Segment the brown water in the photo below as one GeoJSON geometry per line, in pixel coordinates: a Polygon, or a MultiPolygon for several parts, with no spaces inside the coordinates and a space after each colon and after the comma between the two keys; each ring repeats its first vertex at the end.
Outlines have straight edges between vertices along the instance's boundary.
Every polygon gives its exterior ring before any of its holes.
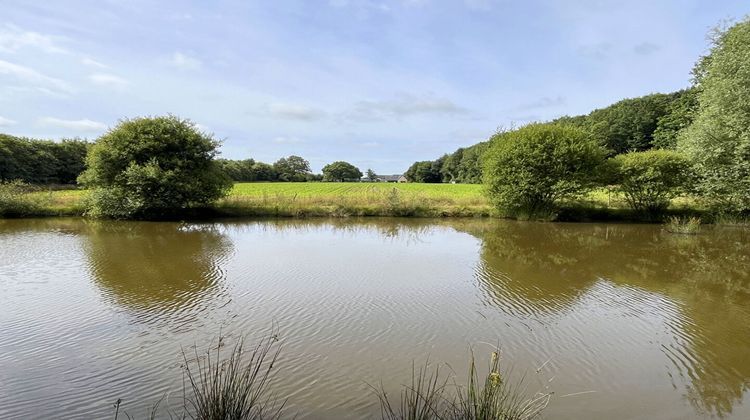
{"type": "Polygon", "coordinates": [[[410,378],[412,361],[448,362],[461,380],[464,376],[470,347],[483,359],[497,342],[515,379],[525,374],[527,389],[555,392],[544,417],[552,419],[617,419],[750,418],[750,231],[730,228],[708,229],[698,236],[671,235],[652,225],[550,224],[463,220],[269,221],[198,224],[89,222],[76,219],[0,220],[0,418],[110,418],[114,401],[122,397],[124,411],[142,418],[149,407],[169,391],[165,405],[178,405],[181,386],[181,348],[206,347],[221,331],[231,339],[243,334],[263,334],[275,322],[284,346],[275,390],[288,398],[289,412],[304,418],[378,418],[379,408],[367,385],[380,383],[393,392],[410,378]]]}

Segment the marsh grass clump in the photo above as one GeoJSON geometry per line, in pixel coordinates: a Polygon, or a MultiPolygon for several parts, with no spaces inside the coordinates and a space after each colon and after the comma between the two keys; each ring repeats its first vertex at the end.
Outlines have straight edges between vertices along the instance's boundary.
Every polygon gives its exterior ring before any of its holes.
{"type": "Polygon", "coordinates": [[[440,366],[431,371],[428,364],[417,370],[412,368],[412,383],[403,387],[398,404],[394,403],[382,387],[376,391],[381,407],[382,418],[388,420],[530,420],[538,417],[547,406],[552,395],[548,392],[538,392],[531,397],[527,397],[521,383],[514,385],[501,375],[499,351],[493,351],[487,373],[481,379],[473,353],[470,360],[469,378],[466,385],[460,385],[454,382],[452,386],[448,386],[448,379],[440,377],[440,366]]]}
{"type": "Polygon", "coordinates": [[[685,217],[673,216],[668,218],[665,224],[665,230],[670,233],[679,234],[688,234],[692,235],[700,233],[702,220],[698,217],[685,217]]]}
{"type": "Polygon", "coordinates": [[[188,358],[188,354],[183,351],[186,382],[185,389],[185,410],[189,418],[205,420],[220,420],[275,419],[281,417],[286,401],[279,398],[271,391],[269,384],[275,372],[276,363],[281,349],[277,334],[272,334],[262,339],[248,351],[243,338],[238,341],[227,355],[222,355],[222,339],[220,338],[215,350],[210,349],[200,355],[196,349],[193,360],[188,358]]]}
{"type": "Polygon", "coordinates": [[[379,400],[381,407],[381,415],[384,420],[395,420],[410,419],[417,420],[442,419],[450,410],[449,402],[445,396],[448,379],[440,379],[440,366],[431,371],[428,360],[424,366],[417,369],[412,365],[412,377],[411,384],[402,389],[398,406],[393,404],[381,384],[380,389],[375,389],[375,393],[379,400]]]}

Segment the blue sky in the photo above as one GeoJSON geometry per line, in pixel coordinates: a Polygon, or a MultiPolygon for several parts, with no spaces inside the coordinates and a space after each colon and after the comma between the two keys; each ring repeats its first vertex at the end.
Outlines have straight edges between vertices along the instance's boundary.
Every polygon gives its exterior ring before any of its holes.
{"type": "Polygon", "coordinates": [[[142,0],[56,1],[3,0],[0,16],[0,132],[35,137],[97,137],[122,118],[170,113],[191,119],[223,141],[222,155],[229,158],[252,158],[268,162],[294,153],[309,159],[315,171],[331,161],[345,160],[380,173],[401,173],[415,160],[433,159],[446,152],[484,140],[498,128],[583,113],[627,97],[686,88],[693,63],[707,48],[706,33],[722,20],[742,17],[750,11],[746,1],[671,0],[495,1],[491,0],[151,1],[142,0]]]}

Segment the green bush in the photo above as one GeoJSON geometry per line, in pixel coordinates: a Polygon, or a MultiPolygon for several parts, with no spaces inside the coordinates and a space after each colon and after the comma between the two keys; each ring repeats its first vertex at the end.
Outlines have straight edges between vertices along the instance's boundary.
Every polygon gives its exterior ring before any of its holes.
{"type": "Polygon", "coordinates": [[[87,213],[92,216],[116,218],[148,218],[174,215],[187,208],[205,206],[224,196],[232,185],[231,181],[219,167],[214,159],[219,143],[210,136],[199,131],[192,122],[172,116],[125,120],[101,137],[91,149],[87,157],[87,168],[78,181],[93,190],[89,200],[87,213]]]}
{"type": "Polygon", "coordinates": [[[669,205],[671,199],[688,191],[692,185],[693,181],[691,163],[683,154],[668,150],[651,150],[643,152],[633,152],[617,156],[611,160],[613,164],[619,189],[624,193],[628,205],[634,210],[654,215],[666,210],[669,205]]]}
{"type": "Polygon", "coordinates": [[[543,215],[553,211],[557,201],[575,197],[586,192],[596,185],[605,159],[605,150],[596,143],[585,130],[567,125],[566,124],[533,124],[514,131],[499,134],[493,137],[487,153],[484,157],[484,181],[487,193],[491,201],[503,212],[510,215],[526,214],[531,217],[543,215]]]}

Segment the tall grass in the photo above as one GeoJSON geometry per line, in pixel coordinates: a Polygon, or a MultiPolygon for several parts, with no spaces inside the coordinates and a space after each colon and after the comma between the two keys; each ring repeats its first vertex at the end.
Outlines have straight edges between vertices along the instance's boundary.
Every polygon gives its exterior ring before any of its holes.
{"type": "Polygon", "coordinates": [[[376,390],[376,394],[380,402],[382,418],[388,420],[528,420],[539,417],[551,399],[551,393],[538,392],[528,398],[521,384],[513,385],[501,375],[499,351],[492,352],[488,371],[480,378],[473,353],[470,360],[469,377],[465,386],[455,383],[449,388],[447,379],[441,378],[439,365],[431,372],[427,364],[418,370],[412,369],[411,385],[403,386],[397,406],[382,388],[376,390]]]}
{"type": "Polygon", "coordinates": [[[668,218],[665,224],[665,230],[670,233],[694,235],[700,233],[702,220],[697,217],[683,217],[673,216],[668,218]]]}
{"type": "Polygon", "coordinates": [[[381,408],[381,415],[384,420],[396,420],[409,419],[420,420],[439,419],[449,412],[450,407],[445,396],[448,379],[440,379],[440,366],[436,367],[434,371],[429,369],[429,361],[417,370],[412,364],[412,380],[410,386],[404,386],[398,405],[394,405],[381,385],[380,389],[375,389],[375,393],[379,400],[381,408]]]}
{"type": "Polygon", "coordinates": [[[31,194],[32,190],[31,186],[20,181],[0,181],[0,217],[21,217],[46,214],[44,211],[45,203],[42,197],[36,196],[31,194]]]}
{"type": "Polygon", "coordinates": [[[239,339],[227,356],[222,358],[222,339],[221,337],[213,355],[210,349],[202,356],[195,350],[195,359],[189,361],[187,354],[183,351],[189,396],[185,396],[185,408],[190,418],[204,420],[276,419],[281,417],[286,401],[280,399],[270,390],[269,385],[281,348],[276,334],[272,334],[262,339],[248,352],[245,348],[244,339],[239,339]]]}

